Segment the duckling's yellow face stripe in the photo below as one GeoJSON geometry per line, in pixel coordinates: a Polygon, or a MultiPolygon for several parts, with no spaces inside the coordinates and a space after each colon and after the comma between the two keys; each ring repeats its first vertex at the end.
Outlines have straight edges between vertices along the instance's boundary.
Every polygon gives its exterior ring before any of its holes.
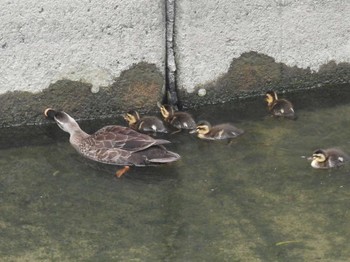
{"type": "Polygon", "coordinates": [[[205,134],[209,133],[210,129],[209,131],[209,126],[205,125],[200,125],[196,127],[196,132],[199,134],[205,135],[205,134]]]}
{"type": "Polygon", "coordinates": [[[124,118],[129,124],[133,124],[136,123],[136,120],[135,116],[134,116],[131,114],[127,113],[124,117],[124,118]]]}
{"type": "Polygon", "coordinates": [[[164,106],[162,106],[160,107],[161,113],[162,114],[164,118],[168,118],[170,114],[169,111],[168,112],[164,106]]]}
{"type": "Polygon", "coordinates": [[[265,101],[269,104],[273,103],[275,99],[271,94],[266,94],[265,101]]]}
{"type": "Polygon", "coordinates": [[[316,161],[322,163],[320,162],[325,162],[326,160],[326,156],[323,154],[313,154],[312,157],[312,159],[316,161]]]}

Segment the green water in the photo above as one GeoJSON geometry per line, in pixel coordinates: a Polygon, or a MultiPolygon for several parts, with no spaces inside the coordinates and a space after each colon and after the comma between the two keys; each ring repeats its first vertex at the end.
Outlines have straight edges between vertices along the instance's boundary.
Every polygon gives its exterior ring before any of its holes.
{"type": "MultiPolygon", "coordinates": [[[[34,128],[30,135],[23,132],[24,141],[11,141],[14,146],[2,142],[0,153],[0,253],[2,261],[336,261],[350,261],[350,208],[350,165],[334,170],[314,170],[303,156],[310,156],[313,150],[322,147],[337,146],[350,153],[350,103],[332,107],[304,108],[297,110],[298,117],[296,121],[268,118],[261,103],[252,109],[231,111],[231,104],[198,109],[192,112],[197,119],[205,119],[215,123],[232,121],[247,132],[231,144],[203,141],[184,133],[176,134],[165,137],[173,142],[168,148],[180,154],[183,158],[175,164],[154,168],[134,168],[121,179],[114,178],[115,167],[94,164],[81,158],[68,143],[68,136],[55,125],[34,128]]],[[[95,130],[102,127],[97,124],[83,126],[89,130],[95,130]]],[[[4,130],[1,137],[11,137],[11,131],[4,130]]]]}

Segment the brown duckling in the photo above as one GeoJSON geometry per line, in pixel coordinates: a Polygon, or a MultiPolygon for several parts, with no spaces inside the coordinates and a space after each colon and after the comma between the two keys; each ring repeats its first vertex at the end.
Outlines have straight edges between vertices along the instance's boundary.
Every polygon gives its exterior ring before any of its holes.
{"type": "Polygon", "coordinates": [[[291,119],[295,119],[295,114],[292,103],[289,101],[285,99],[278,99],[277,93],[273,91],[268,91],[265,96],[265,100],[267,103],[269,112],[274,116],[279,117],[283,117],[291,119]]]}
{"type": "Polygon", "coordinates": [[[164,124],[162,120],[155,116],[146,116],[140,117],[139,113],[136,110],[132,110],[130,111],[124,115],[124,119],[128,122],[130,128],[131,128],[135,130],[143,132],[164,133],[168,133],[168,131],[164,124]]]}
{"type": "Polygon", "coordinates": [[[88,134],[82,130],[74,119],[66,113],[62,111],[57,111],[47,108],[44,113],[46,117],[53,119],[62,130],[70,134],[69,140],[71,144],[80,154],[89,159],[99,162],[107,164],[124,166],[124,168],[116,173],[117,178],[121,176],[132,166],[151,166],[163,164],[176,161],[181,158],[179,155],[166,149],[163,145],[171,142],[161,139],[155,139],[145,134],[142,134],[128,127],[124,127],[115,125],[106,126],[97,131],[93,134],[88,134]]]}
{"type": "Polygon", "coordinates": [[[243,130],[236,127],[230,123],[226,123],[213,126],[207,121],[200,121],[197,125],[195,130],[191,131],[191,133],[197,133],[197,136],[202,139],[209,140],[215,140],[232,139],[244,133],[244,131],[243,130]]]}
{"type": "Polygon", "coordinates": [[[319,169],[326,169],[343,166],[342,165],[349,159],[348,155],[341,150],[336,148],[331,148],[327,149],[318,149],[313,152],[312,157],[308,158],[311,162],[311,166],[314,168],[319,169]]]}
{"type": "Polygon", "coordinates": [[[158,104],[159,107],[164,120],[174,127],[178,129],[179,132],[183,129],[192,130],[196,128],[196,124],[193,118],[189,113],[185,112],[175,111],[173,107],[170,105],[166,105],[168,104],[162,105],[158,104]]]}

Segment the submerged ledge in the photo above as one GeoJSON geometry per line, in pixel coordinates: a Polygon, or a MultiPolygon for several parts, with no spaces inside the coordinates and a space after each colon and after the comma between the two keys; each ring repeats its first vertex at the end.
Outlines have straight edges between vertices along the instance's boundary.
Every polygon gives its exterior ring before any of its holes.
{"type": "MultiPolygon", "coordinates": [[[[60,130],[55,123],[45,118],[42,112],[37,117],[41,119],[39,124],[17,126],[15,127],[6,127],[0,128],[0,148],[20,147],[21,146],[50,144],[59,141],[67,141],[68,135],[60,130]]],[[[341,85],[332,85],[316,88],[295,90],[291,92],[280,92],[279,97],[284,98],[288,98],[294,105],[297,115],[299,110],[316,110],[319,108],[333,107],[339,105],[350,103],[350,84],[343,84],[341,85]]],[[[263,118],[267,115],[266,106],[262,93],[254,95],[236,99],[224,104],[216,104],[199,106],[186,110],[192,113],[195,117],[199,117],[209,115],[211,111],[217,107],[229,107],[230,111],[235,117],[232,121],[258,120],[263,118]]],[[[82,119],[78,121],[84,130],[88,132],[93,132],[102,127],[111,124],[126,125],[120,114],[116,113],[109,117],[94,118],[87,120],[82,119]]],[[[160,115],[157,109],[149,110],[148,114],[155,115],[160,115]]],[[[73,110],[70,114],[74,117],[76,116],[73,110]]]]}

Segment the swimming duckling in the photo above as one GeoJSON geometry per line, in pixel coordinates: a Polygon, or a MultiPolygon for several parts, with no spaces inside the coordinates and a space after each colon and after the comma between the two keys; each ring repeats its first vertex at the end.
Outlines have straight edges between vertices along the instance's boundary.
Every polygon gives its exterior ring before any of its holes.
{"type": "Polygon", "coordinates": [[[124,119],[128,122],[130,128],[131,128],[138,131],[145,132],[150,132],[157,133],[155,132],[164,133],[168,133],[168,131],[163,122],[158,117],[152,116],[143,116],[141,119],[138,112],[134,110],[130,111],[124,115],[124,119]]]}
{"type": "Polygon", "coordinates": [[[308,158],[308,159],[312,161],[311,164],[312,167],[318,169],[327,169],[341,166],[349,159],[348,155],[341,150],[339,149],[334,148],[330,148],[328,149],[318,149],[314,151],[312,157],[308,158]]]}
{"type": "Polygon", "coordinates": [[[196,124],[193,118],[189,113],[185,112],[175,111],[173,107],[170,105],[162,105],[158,104],[159,107],[161,111],[162,117],[163,115],[164,120],[174,127],[178,129],[179,132],[183,129],[192,130],[196,128],[196,124]]]}
{"type": "Polygon", "coordinates": [[[206,121],[200,121],[197,125],[195,130],[194,130],[189,133],[197,133],[197,136],[202,139],[209,140],[216,140],[231,139],[236,137],[244,133],[245,132],[241,129],[236,128],[235,126],[229,123],[226,123],[213,126],[208,122],[206,121]]]}
{"type": "Polygon", "coordinates": [[[278,99],[277,93],[273,91],[269,91],[266,93],[265,100],[268,105],[268,109],[270,113],[274,116],[279,117],[284,117],[286,118],[295,119],[295,114],[292,103],[289,101],[285,99],[278,99]]]}
{"type": "Polygon", "coordinates": [[[43,113],[47,117],[53,119],[62,130],[70,134],[70,143],[80,154],[89,159],[99,162],[107,164],[124,166],[124,168],[116,173],[117,178],[121,176],[132,166],[151,166],[163,164],[176,161],[181,158],[179,155],[166,149],[163,144],[171,143],[169,141],[161,139],[155,139],[145,134],[142,134],[128,127],[124,127],[115,125],[105,126],[91,135],[84,132],[73,118],[63,111],[57,111],[49,108],[43,113]]]}

